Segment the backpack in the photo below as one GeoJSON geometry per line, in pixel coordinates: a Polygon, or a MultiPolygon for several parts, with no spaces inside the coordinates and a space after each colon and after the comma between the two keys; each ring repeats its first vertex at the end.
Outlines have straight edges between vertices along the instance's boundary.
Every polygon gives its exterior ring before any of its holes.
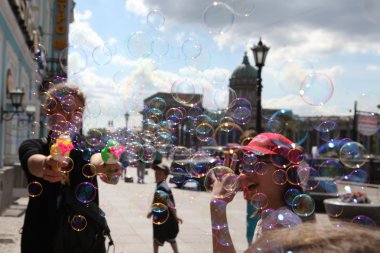
{"type": "Polygon", "coordinates": [[[69,186],[64,186],[58,200],[57,227],[58,229],[53,241],[53,245],[54,253],[106,253],[113,244],[108,225],[104,213],[97,204],[92,202],[84,204],[78,201],[75,197],[73,190],[69,186]],[[106,236],[109,240],[107,250],[106,248],[106,236]]]}

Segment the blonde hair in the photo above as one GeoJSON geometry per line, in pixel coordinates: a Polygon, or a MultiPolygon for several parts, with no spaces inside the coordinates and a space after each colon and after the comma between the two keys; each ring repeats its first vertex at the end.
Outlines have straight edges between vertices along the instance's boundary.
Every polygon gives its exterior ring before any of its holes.
{"type": "Polygon", "coordinates": [[[85,105],[86,98],[84,94],[79,88],[79,87],[75,85],[63,82],[53,86],[47,90],[47,94],[59,100],[63,98],[64,96],[69,95],[73,95],[75,96],[85,105]]]}
{"type": "Polygon", "coordinates": [[[339,253],[372,253],[379,252],[380,246],[380,230],[376,228],[344,222],[333,224],[325,223],[306,222],[291,228],[281,228],[265,232],[262,237],[247,250],[246,253],[261,252],[273,252],[273,250],[281,250],[281,252],[320,253],[330,252],[339,253]]]}

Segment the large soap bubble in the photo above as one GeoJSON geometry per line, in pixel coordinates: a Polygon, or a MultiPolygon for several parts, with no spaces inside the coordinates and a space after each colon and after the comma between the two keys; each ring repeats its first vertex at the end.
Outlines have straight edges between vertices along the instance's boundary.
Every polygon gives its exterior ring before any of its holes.
{"type": "Polygon", "coordinates": [[[340,160],[346,167],[353,168],[359,168],[365,164],[367,160],[366,155],[366,150],[363,145],[357,142],[348,142],[342,146],[340,150],[340,160]]]}

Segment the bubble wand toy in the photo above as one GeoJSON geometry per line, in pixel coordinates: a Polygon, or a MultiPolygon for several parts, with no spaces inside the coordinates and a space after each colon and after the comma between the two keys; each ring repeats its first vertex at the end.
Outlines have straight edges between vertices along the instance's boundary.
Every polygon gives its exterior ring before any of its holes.
{"type": "MultiPolygon", "coordinates": [[[[105,165],[115,164],[118,163],[119,158],[122,153],[123,153],[125,148],[121,145],[115,140],[109,140],[107,143],[106,147],[104,147],[101,151],[101,156],[103,161],[105,165]]],[[[117,183],[120,177],[120,176],[117,175],[113,176],[109,176],[106,174],[102,174],[101,173],[100,178],[105,182],[117,183]]],[[[105,172],[107,173],[111,173],[115,171],[111,169],[107,171],[105,172]]]]}
{"type": "MultiPolygon", "coordinates": [[[[61,162],[65,161],[68,157],[69,159],[70,151],[74,149],[74,145],[72,143],[70,136],[65,134],[63,134],[58,137],[56,141],[50,148],[50,154],[54,160],[61,162]]],[[[57,167],[52,170],[61,171],[61,168],[57,167]]],[[[62,172],[70,172],[66,170],[62,172]]]]}

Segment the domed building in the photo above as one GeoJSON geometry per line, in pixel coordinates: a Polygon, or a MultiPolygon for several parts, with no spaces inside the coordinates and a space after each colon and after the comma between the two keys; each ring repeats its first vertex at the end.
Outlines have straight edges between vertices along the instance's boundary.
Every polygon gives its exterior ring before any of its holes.
{"type": "Polygon", "coordinates": [[[251,104],[251,119],[245,126],[246,129],[255,127],[256,109],[255,111],[256,106],[257,96],[257,86],[256,86],[258,75],[258,70],[250,64],[247,54],[247,52],[245,52],[242,63],[234,70],[231,76],[229,87],[234,91],[230,91],[229,100],[229,104],[236,98],[244,98],[248,100],[251,104]]]}

